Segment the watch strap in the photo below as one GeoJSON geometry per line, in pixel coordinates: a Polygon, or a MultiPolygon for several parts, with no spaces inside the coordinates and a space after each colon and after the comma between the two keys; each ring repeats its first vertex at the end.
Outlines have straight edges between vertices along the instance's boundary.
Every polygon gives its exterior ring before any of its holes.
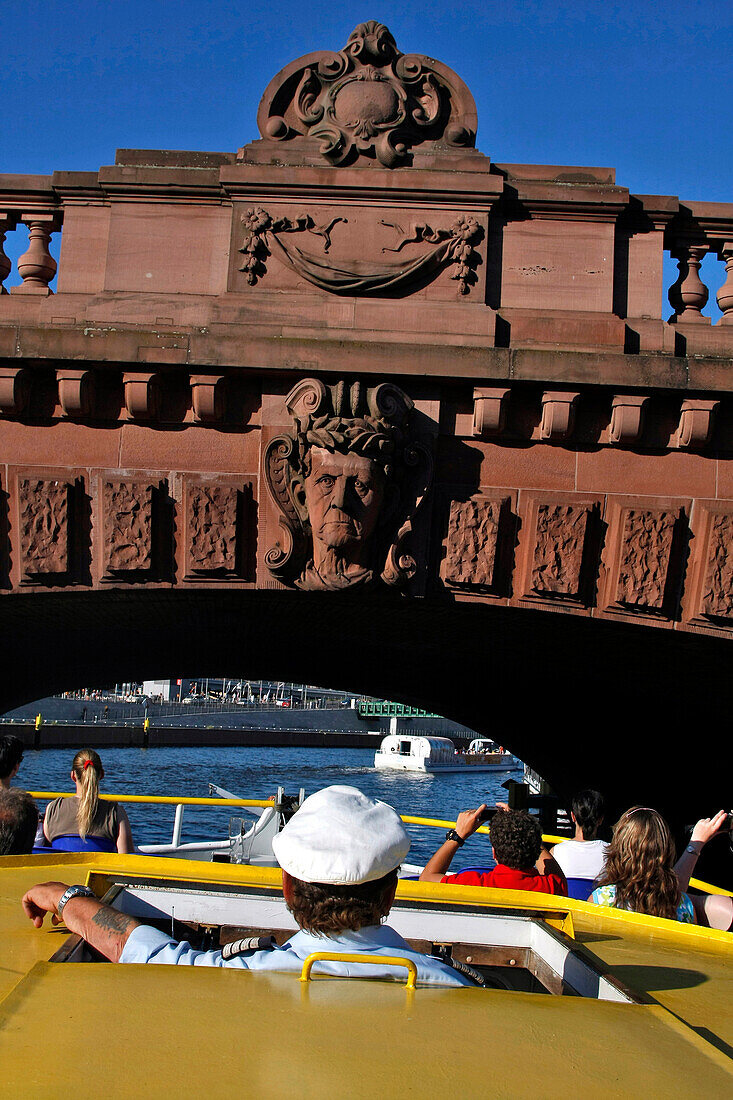
{"type": "Polygon", "coordinates": [[[455,829],[450,829],[446,834],[446,840],[452,841],[456,843],[461,847],[464,845],[465,841],[455,829]]]}
{"type": "Polygon", "coordinates": [[[57,907],[57,916],[61,916],[66,905],[72,898],[82,896],[96,898],[95,894],[89,887],[80,885],[72,885],[64,892],[59,901],[57,907]]]}

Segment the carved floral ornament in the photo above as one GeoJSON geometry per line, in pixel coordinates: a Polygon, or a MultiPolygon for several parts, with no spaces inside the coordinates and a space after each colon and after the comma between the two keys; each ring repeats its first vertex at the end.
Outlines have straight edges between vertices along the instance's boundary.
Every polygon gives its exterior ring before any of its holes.
{"type": "Polygon", "coordinates": [[[382,247],[382,252],[398,253],[406,244],[425,243],[432,246],[420,256],[396,263],[379,263],[357,260],[342,265],[332,264],[286,240],[286,234],[307,233],[323,238],[323,253],[327,255],[331,246],[331,232],[338,223],[347,223],[347,218],[337,217],[319,226],[310,215],[304,214],[296,218],[274,217],[266,210],[257,207],[248,209],[241,219],[246,231],[240,252],[245,259],[239,269],[246,273],[248,285],[255,285],[266,272],[267,260],[273,253],[307,281],[321,289],[337,294],[361,295],[401,292],[420,278],[434,274],[447,265],[454,267],[450,278],[458,281],[460,294],[465,295],[476,280],[477,253],[474,248],[484,232],[475,217],[462,215],[447,228],[434,228],[424,223],[414,223],[405,230],[400,224],[380,219],[380,224],[396,231],[398,238],[395,247],[382,247]]]}
{"type": "Polygon", "coordinates": [[[293,422],[293,430],[271,440],[264,455],[268,490],[280,514],[280,538],[264,557],[268,568],[275,577],[302,590],[342,590],[381,581],[390,586],[403,586],[416,572],[416,562],[407,549],[413,518],[431,483],[433,466],[430,450],[414,436],[414,402],[391,382],[366,389],[358,382],[327,387],[317,379],[306,379],[294,387],[284,401],[293,422]]]}
{"type": "Polygon", "coordinates": [[[356,26],[344,48],[337,52],[318,52],[299,59],[280,72],[265,90],[257,122],[264,140],[283,143],[306,138],[317,144],[320,154],[334,165],[349,164],[366,157],[390,168],[409,162],[411,148],[422,145],[465,148],[475,145],[476,105],[464,84],[448,67],[425,56],[401,54],[388,27],[373,20],[356,26]]]}

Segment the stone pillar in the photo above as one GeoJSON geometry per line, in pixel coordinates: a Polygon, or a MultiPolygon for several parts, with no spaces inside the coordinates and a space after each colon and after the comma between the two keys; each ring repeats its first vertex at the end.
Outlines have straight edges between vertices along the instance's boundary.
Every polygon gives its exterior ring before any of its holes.
{"type": "Polygon", "coordinates": [[[699,275],[700,265],[708,249],[708,244],[681,245],[672,255],[678,261],[679,277],[669,292],[669,301],[676,313],[670,323],[689,322],[711,324],[710,318],[703,316],[701,311],[707,303],[709,294],[708,289],[702,282],[699,275]]]}
{"type": "Polygon", "coordinates": [[[48,285],[56,273],[57,265],[49,251],[51,234],[60,228],[60,215],[56,213],[22,213],[20,220],[29,227],[29,248],[18,260],[18,271],[23,279],[22,285],[11,288],[11,293],[47,296],[53,293],[48,285]]]}
{"type": "Polygon", "coordinates": [[[718,291],[717,296],[718,305],[723,315],[719,324],[733,324],[733,240],[724,243],[718,254],[721,260],[725,262],[726,268],[726,280],[718,291]]]}
{"type": "Polygon", "coordinates": [[[0,213],[0,294],[7,294],[7,290],[1,286],[9,274],[12,266],[10,259],[6,255],[3,247],[7,231],[15,229],[16,219],[12,214],[6,213],[0,213]]]}

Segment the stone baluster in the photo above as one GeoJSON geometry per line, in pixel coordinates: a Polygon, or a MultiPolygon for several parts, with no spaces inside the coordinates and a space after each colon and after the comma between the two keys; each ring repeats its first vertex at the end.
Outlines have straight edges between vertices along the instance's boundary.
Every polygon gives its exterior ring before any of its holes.
{"type": "Polygon", "coordinates": [[[702,310],[707,303],[709,294],[708,289],[702,282],[699,275],[700,265],[708,249],[708,244],[682,245],[671,255],[678,261],[679,276],[669,291],[669,301],[676,313],[670,323],[711,323],[710,318],[702,315],[702,310]]]}
{"type": "Polygon", "coordinates": [[[718,305],[723,315],[720,324],[733,324],[733,240],[724,243],[718,254],[720,259],[726,264],[726,279],[717,294],[718,305]]]}
{"type": "Polygon", "coordinates": [[[29,248],[18,260],[17,267],[23,281],[22,285],[11,288],[11,293],[47,296],[53,293],[48,285],[56,273],[57,265],[49,251],[51,234],[60,228],[60,216],[56,213],[22,213],[20,220],[29,227],[29,248]]]}
{"type": "Polygon", "coordinates": [[[5,253],[3,246],[5,241],[6,233],[10,230],[14,229],[16,224],[16,219],[12,214],[0,213],[0,294],[7,294],[7,290],[1,285],[10,273],[12,265],[10,260],[5,253]]]}

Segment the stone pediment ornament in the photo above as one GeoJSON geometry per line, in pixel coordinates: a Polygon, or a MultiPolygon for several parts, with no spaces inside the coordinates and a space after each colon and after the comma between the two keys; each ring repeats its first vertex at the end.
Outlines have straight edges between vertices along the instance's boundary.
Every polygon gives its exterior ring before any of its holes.
{"type": "Polygon", "coordinates": [[[426,56],[400,53],[388,28],[374,20],[356,26],[342,51],[310,53],[287,66],[268,84],[258,112],[258,125],[264,141],[282,146],[310,144],[332,165],[354,164],[363,159],[390,168],[409,163],[414,149],[426,152],[473,149],[475,142],[477,120],[474,100],[464,83],[450,68],[426,56]]]}
{"type": "Polygon", "coordinates": [[[328,253],[331,243],[330,234],[336,223],[348,221],[340,216],[319,227],[309,214],[297,218],[273,217],[264,208],[250,208],[241,218],[245,231],[243,243],[239,250],[244,258],[240,270],[246,273],[248,285],[255,285],[266,272],[267,260],[273,253],[311,284],[335,294],[362,295],[391,293],[398,294],[410,288],[420,278],[432,276],[449,263],[454,269],[451,278],[457,280],[460,294],[465,295],[476,280],[475,268],[479,259],[473,245],[482,238],[483,230],[474,217],[462,215],[448,227],[435,229],[424,223],[415,223],[406,231],[398,224],[380,219],[380,224],[395,229],[398,235],[396,247],[383,247],[382,252],[398,253],[406,243],[425,243],[432,246],[420,255],[400,262],[385,263],[357,260],[336,265],[302,249],[287,239],[286,235],[306,232],[324,238],[323,253],[328,253]]]}
{"type": "Polygon", "coordinates": [[[414,575],[418,566],[407,547],[415,515],[430,486],[433,472],[432,454],[426,445],[415,437],[413,401],[398,386],[387,382],[367,389],[359,383],[327,385],[310,377],[296,384],[284,400],[294,428],[270,441],[265,451],[265,472],[269,493],[279,512],[279,538],[264,556],[268,569],[278,580],[306,591],[337,591],[379,582],[402,588],[414,575]]]}

